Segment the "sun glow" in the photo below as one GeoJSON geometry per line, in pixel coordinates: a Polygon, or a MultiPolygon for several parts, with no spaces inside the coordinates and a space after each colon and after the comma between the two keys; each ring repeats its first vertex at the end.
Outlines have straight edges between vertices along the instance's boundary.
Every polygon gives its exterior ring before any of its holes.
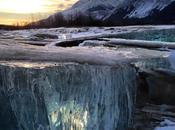
{"type": "Polygon", "coordinates": [[[6,12],[21,13],[30,13],[43,12],[44,10],[43,5],[45,4],[44,1],[45,0],[3,0],[0,4],[0,9],[6,12]]]}
{"type": "Polygon", "coordinates": [[[20,23],[33,22],[33,21],[41,19],[46,18],[50,15],[56,12],[61,11],[71,6],[76,2],[79,0],[0,0],[0,24],[11,25],[15,25],[13,24],[20,23]]]}

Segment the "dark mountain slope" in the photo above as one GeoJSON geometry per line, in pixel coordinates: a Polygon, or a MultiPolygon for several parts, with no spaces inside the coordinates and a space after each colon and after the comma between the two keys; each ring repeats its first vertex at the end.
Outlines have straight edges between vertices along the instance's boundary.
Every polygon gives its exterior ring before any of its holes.
{"type": "Polygon", "coordinates": [[[149,24],[174,24],[175,18],[175,0],[104,0],[80,0],[70,8],[62,12],[59,12],[52,15],[46,19],[30,24],[33,26],[48,27],[69,26],[84,26],[88,25],[90,26],[95,25],[99,26],[100,25],[110,26],[115,25],[128,25],[149,24]]]}

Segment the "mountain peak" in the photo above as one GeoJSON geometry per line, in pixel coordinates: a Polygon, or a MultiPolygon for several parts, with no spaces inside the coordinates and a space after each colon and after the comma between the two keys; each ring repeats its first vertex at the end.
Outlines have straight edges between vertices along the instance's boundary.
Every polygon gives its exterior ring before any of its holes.
{"type": "Polygon", "coordinates": [[[135,24],[133,25],[140,24],[174,24],[175,22],[175,14],[174,16],[175,8],[175,0],[80,0],[76,3],[70,8],[62,12],[54,13],[56,14],[52,15],[47,19],[41,21],[38,23],[43,23],[48,26],[50,24],[59,26],[64,25],[91,25],[95,23],[95,25],[128,25],[135,24]],[[59,24],[61,23],[62,20],[63,24],[59,24]]]}
{"type": "Polygon", "coordinates": [[[98,17],[96,14],[97,18],[96,16],[97,19],[104,17],[107,13],[107,11],[111,11],[113,9],[118,5],[121,3],[119,2],[124,0],[117,0],[119,1],[115,0],[81,0],[76,3],[70,8],[69,9],[62,12],[63,16],[67,19],[69,19],[71,15],[74,19],[77,15],[93,15],[94,11],[97,15],[98,12],[98,17]]]}

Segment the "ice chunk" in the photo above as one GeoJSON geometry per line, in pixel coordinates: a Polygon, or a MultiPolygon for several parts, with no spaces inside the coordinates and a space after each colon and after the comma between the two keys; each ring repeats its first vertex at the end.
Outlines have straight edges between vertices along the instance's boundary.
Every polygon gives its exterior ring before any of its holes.
{"type": "Polygon", "coordinates": [[[171,54],[170,52],[169,59],[169,61],[171,65],[172,68],[175,69],[175,50],[170,50],[171,54]]]}
{"type": "Polygon", "coordinates": [[[156,127],[155,130],[175,130],[175,122],[171,121],[167,119],[164,120],[164,121],[160,123],[160,127],[156,127]]]}

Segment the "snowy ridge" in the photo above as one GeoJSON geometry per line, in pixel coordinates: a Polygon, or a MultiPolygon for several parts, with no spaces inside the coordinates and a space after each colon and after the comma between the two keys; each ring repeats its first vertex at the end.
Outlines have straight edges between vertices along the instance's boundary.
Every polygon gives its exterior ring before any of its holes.
{"type": "Polygon", "coordinates": [[[39,25],[42,25],[43,23],[47,26],[53,25],[57,26],[72,25],[78,24],[76,25],[92,25],[94,20],[95,21],[99,23],[97,24],[110,25],[125,25],[156,24],[174,24],[175,22],[175,14],[174,16],[175,8],[175,0],[80,0],[76,3],[70,8],[61,12],[56,13],[52,15],[48,18],[44,20],[39,21],[39,25]],[[62,21],[62,24],[60,25],[60,21],[62,21]]]}
{"type": "Polygon", "coordinates": [[[166,0],[162,1],[164,0],[160,1],[154,0],[150,0],[144,1],[146,0],[140,0],[142,1],[137,1],[133,4],[135,8],[135,9],[130,12],[130,14],[126,15],[131,18],[133,17],[136,18],[141,18],[145,17],[149,15],[151,11],[155,10],[153,9],[161,10],[163,9],[170,4],[172,0],[166,0]]]}
{"type": "MultiPolygon", "coordinates": [[[[131,1],[128,0],[126,3],[126,0],[124,4],[124,0],[122,6],[119,8],[127,11],[125,12],[129,12],[127,13],[122,17],[127,18],[142,18],[147,17],[150,13],[151,15],[152,11],[157,10],[161,11],[162,10],[170,4],[171,4],[171,2],[175,1],[175,0],[160,0],[162,1],[156,0],[139,0],[141,1],[135,0],[137,1],[133,0],[129,0],[131,1]]],[[[104,18],[107,19],[113,15],[117,14],[118,12],[119,11],[120,11],[118,7],[116,7],[111,14],[108,14],[108,16],[104,18]]]]}
{"type": "MultiPolygon", "coordinates": [[[[63,16],[67,18],[67,16],[71,15],[76,16],[76,13],[81,13],[87,15],[91,13],[93,13],[94,12],[89,10],[96,7],[104,7],[106,11],[105,13],[104,11],[104,16],[107,15],[112,15],[114,12],[115,14],[117,9],[117,12],[119,8],[126,9],[126,10],[130,7],[134,7],[133,10],[132,9],[128,15],[127,13],[125,17],[134,18],[142,18],[148,16],[151,12],[152,11],[156,9],[161,11],[163,9],[167,6],[172,2],[175,0],[139,0],[140,1],[136,0],[107,0],[109,1],[101,0],[81,0],[79,1],[69,9],[62,12],[63,16]]],[[[97,9],[96,11],[100,11],[100,8],[99,10],[97,9]]],[[[101,15],[100,13],[96,15],[101,15]]]]}
{"type": "Polygon", "coordinates": [[[117,0],[107,0],[109,1],[101,0],[81,0],[79,1],[72,6],[72,7],[67,10],[63,11],[62,13],[64,17],[65,18],[69,20],[70,17],[68,16],[72,16],[74,19],[78,14],[85,15],[91,15],[95,14],[95,16],[97,19],[101,19],[102,18],[109,13],[113,9],[121,3],[119,2],[123,0],[115,1],[117,0]]]}

